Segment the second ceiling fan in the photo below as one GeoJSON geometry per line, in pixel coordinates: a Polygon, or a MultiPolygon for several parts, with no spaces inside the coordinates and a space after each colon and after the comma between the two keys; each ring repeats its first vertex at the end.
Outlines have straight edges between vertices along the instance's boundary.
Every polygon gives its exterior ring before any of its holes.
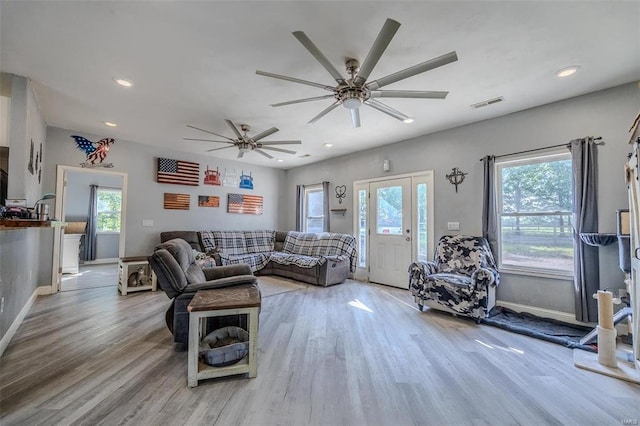
{"type": "Polygon", "coordinates": [[[413,121],[411,117],[377,100],[382,97],[393,98],[414,98],[443,99],[447,97],[448,91],[385,90],[377,90],[382,87],[458,60],[457,55],[454,51],[367,83],[370,74],[400,26],[399,22],[391,19],[387,19],[362,64],[357,59],[347,59],[345,66],[351,78],[345,79],[326,57],[302,31],[297,31],[292,33],[296,38],[332,76],[337,81],[337,86],[332,86],[268,72],[257,70],[256,74],[320,88],[333,93],[326,95],[283,102],[270,105],[276,107],[305,102],[334,98],[334,102],[307,123],[314,123],[340,105],[350,110],[353,127],[360,127],[359,107],[364,104],[407,123],[413,121]]]}
{"type": "Polygon", "coordinates": [[[224,120],[232,130],[236,136],[236,140],[232,138],[190,125],[188,127],[226,139],[227,140],[218,140],[194,138],[184,138],[184,140],[213,142],[229,144],[228,146],[206,150],[209,152],[235,147],[239,149],[237,158],[242,158],[245,153],[250,151],[254,151],[270,159],[275,158],[263,150],[268,150],[291,154],[296,154],[295,151],[272,147],[271,145],[298,144],[303,143],[299,140],[286,140],[263,142],[259,142],[264,138],[280,130],[276,127],[272,127],[252,137],[247,134],[251,129],[249,125],[245,124],[240,124],[240,129],[229,119],[224,120]]]}

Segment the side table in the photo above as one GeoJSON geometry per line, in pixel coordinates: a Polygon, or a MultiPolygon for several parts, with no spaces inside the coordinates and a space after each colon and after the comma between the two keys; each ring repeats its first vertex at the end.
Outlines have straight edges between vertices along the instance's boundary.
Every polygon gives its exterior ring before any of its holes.
{"type": "Polygon", "coordinates": [[[197,291],[187,308],[189,312],[188,370],[188,387],[197,387],[199,380],[232,375],[248,373],[249,378],[257,377],[257,352],[259,311],[261,304],[260,292],[254,284],[197,291]],[[204,363],[199,360],[199,348],[201,339],[206,335],[206,318],[220,316],[235,315],[243,314],[248,316],[249,349],[248,356],[236,363],[228,366],[216,367],[204,363]]]}
{"type": "Polygon", "coordinates": [[[118,274],[118,289],[121,295],[127,295],[128,292],[134,292],[148,290],[157,291],[157,279],[155,274],[149,264],[146,256],[138,256],[136,257],[125,257],[119,259],[118,274]]]}

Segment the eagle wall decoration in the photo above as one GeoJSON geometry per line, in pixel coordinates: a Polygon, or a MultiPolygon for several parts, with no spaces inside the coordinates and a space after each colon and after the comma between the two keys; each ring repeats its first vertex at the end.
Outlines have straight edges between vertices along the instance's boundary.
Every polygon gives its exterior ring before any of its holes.
{"type": "Polygon", "coordinates": [[[78,149],[82,151],[86,154],[86,162],[79,164],[83,167],[99,167],[112,168],[114,163],[103,163],[107,155],[111,145],[116,141],[112,138],[103,138],[97,142],[93,142],[81,136],[75,135],[70,135],[75,141],[78,149]]]}

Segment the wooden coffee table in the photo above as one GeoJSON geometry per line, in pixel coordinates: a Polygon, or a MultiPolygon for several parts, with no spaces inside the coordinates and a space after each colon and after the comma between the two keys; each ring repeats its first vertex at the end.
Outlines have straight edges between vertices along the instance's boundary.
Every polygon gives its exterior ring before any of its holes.
{"type": "Polygon", "coordinates": [[[198,381],[211,378],[248,373],[249,378],[257,377],[257,352],[259,312],[261,301],[260,293],[256,285],[247,285],[197,291],[187,308],[189,312],[188,375],[188,387],[198,387],[198,381]],[[236,363],[228,366],[216,367],[204,363],[199,360],[199,348],[201,339],[206,335],[206,318],[220,316],[235,315],[244,314],[248,316],[249,349],[248,356],[236,363]]]}

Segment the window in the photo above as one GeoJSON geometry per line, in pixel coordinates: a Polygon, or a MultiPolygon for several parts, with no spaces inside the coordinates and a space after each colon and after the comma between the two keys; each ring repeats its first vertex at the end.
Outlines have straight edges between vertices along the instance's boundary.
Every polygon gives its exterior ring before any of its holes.
{"type": "Polygon", "coordinates": [[[303,215],[304,217],[303,232],[316,233],[324,232],[324,195],[322,185],[305,186],[304,193],[304,208],[303,215]]]}
{"type": "Polygon", "coordinates": [[[499,264],[501,268],[526,272],[544,272],[571,276],[573,272],[572,205],[573,195],[571,161],[570,152],[556,152],[530,157],[496,162],[497,202],[499,225],[499,264]]]}
{"type": "Polygon", "coordinates": [[[358,189],[358,223],[359,245],[358,243],[359,255],[358,266],[364,268],[367,264],[366,252],[367,244],[367,232],[368,228],[367,219],[367,207],[368,189],[358,189]]]}
{"type": "Polygon", "coordinates": [[[96,193],[97,199],[97,232],[108,233],[120,233],[122,196],[122,191],[119,189],[108,189],[98,188],[96,193]]]}

